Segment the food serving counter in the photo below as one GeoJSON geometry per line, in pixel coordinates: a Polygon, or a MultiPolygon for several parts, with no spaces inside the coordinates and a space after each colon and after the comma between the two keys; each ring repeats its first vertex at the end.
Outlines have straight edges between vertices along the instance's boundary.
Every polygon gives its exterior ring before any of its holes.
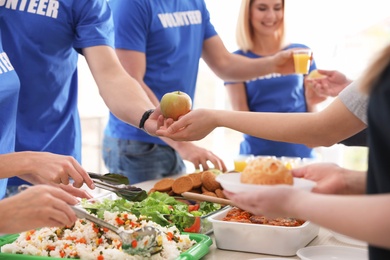
{"type": "MultiPolygon", "coordinates": [[[[228,222],[222,220],[229,211],[236,211],[232,214],[237,214],[241,210],[228,207],[209,215],[206,219],[207,228],[203,234],[189,233],[191,239],[196,240],[198,243],[185,252],[183,252],[177,260],[184,260],[245,259],[274,259],[331,260],[329,259],[350,260],[367,260],[368,256],[367,247],[365,243],[341,235],[317,226],[309,222],[305,222],[300,226],[282,227],[278,227],[271,225],[255,225],[246,223],[228,222]],[[298,251],[298,255],[293,255],[298,251]]],[[[12,253],[6,250],[0,253],[0,259],[42,259],[48,257],[31,256],[12,253]]],[[[0,237],[0,247],[13,242],[18,236],[18,234],[0,237]]],[[[148,191],[155,186],[156,180],[140,183],[133,185],[148,191]]],[[[100,194],[99,190],[91,191],[92,194],[97,192],[96,197],[105,198],[106,195],[113,196],[112,192],[100,194]]]]}
{"type": "MultiPolygon", "coordinates": [[[[223,259],[230,260],[228,259],[234,260],[241,259],[239,260],[260,259],[273,259],[271,258],[280,259],[300,259],[297,255],[293,256],[281,256],[261,254],[253,253],[241,252],[237,251],[223,250],[217,248],[215,239],[214,234],[209,234],[213,241],[213,243],[210,247],[210,252],[201,260],[218,260],[223,259]]],[[[354,243],[348,243],[339,240],[335,238],[334,234],[324,228],[320,228],[318,236],[311,241],[306,247],[315,246],[338,246],[350,248],[366,249],[367,246],[354,243]]],[[[139,187],[148,191],[154,186],[155,180],[135,184],[135,186],[139,187]]],[[[357,259],[350,258],[350,260],[355,260],[357,259]]]]}

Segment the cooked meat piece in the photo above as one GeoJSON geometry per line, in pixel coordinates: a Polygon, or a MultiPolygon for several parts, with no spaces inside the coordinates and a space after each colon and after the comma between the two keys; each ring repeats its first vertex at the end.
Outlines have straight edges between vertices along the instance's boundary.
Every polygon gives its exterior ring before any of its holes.
{"type": "Polygon", "coordinates": [[[260,216],[254,215],[250,217],[250,219],[251,223],[258,224],[267,224],[268,222],[268,221],[264,216],[260,216]]]}

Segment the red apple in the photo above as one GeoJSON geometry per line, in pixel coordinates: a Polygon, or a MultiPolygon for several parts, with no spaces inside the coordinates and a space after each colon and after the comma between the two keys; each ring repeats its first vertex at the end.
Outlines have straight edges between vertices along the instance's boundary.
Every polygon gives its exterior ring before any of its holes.
{"type": "Polygon", "coordinates": [[[176,121],[180,116],[184,115],[190,111],[192,106],[192,101],[189,95],[183,92],[179,91],[173,91],[175,92],[166,93],[162,98],[160,102],[160,106],[162,114],[165,118],[171,118],[176,121]]]}

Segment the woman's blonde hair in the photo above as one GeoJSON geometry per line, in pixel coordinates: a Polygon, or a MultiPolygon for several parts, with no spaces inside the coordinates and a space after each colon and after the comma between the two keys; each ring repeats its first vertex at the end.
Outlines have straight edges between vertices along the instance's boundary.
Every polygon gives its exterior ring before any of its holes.
{"type": "Polygon", "coordinates": [[[377,84],[382,75],[386,69],[390,64],[390,45],[389,45],[383,49],[379,54],[377,58],[375,59],[374,60],[370,66],[368,66],[361,80],[360,85],[361,90],[366,93],[369,94],[374,86],[377,84]]]}
{"type": "MultiPolygon", "coordinates": [[[[242,0],[238,17],[236,31],[236,39],[238,47],[243,51],[246,52],[249,50],[253,49],[254,43],[254,39],[253,41],[254,35],[253,28],[250,21],[250,9],[252,4],[255,0],[242,0]]],[[[279,42],[281,48],[284,41],[285,36],[284,15],[283,17],[283,23],[278,32],[279,36],[279,42]]],[[[282,4],[283,12],[284,14],[285,6],[285,2],[286,1],[282,0],[282,4]]]]}

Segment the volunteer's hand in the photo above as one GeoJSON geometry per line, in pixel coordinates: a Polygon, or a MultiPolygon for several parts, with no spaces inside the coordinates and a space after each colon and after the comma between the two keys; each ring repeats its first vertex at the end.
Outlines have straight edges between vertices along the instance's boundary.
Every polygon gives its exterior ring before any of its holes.
{"type": "Polygon", "coordinates": [[[29,188],[18,194],[0,201],[1,214],[2,218],[0,225],[1,233],[17,233],[46,226],[50,227],[55,226],[61,227],[74,225],[72,224],[78,219],[69,205],[74,205],[79,202],[77,199],[68,193],[58,188],[46,185],[38,185],[29,188]]]}

